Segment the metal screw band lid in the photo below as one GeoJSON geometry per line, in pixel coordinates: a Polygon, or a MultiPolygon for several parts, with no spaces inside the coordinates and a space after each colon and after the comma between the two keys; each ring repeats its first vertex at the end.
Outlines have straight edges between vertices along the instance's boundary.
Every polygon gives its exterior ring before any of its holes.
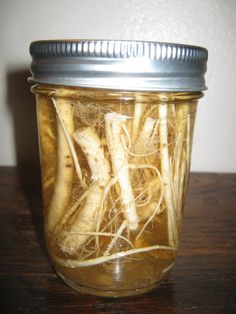
{"type": "Polygon", "coordinates": [[[208,54],[206,49],[200,47],[187,45],[167,43],[136,41],[96,40],[80,40],[58,41],[37,41],[30,44],[30,53],[32,57],[31,70],[32,76],[29,80],[33,82],[48,84],[87,87],[129,90],[158,91],[201,91],[206,89],[204,75],[206,71],[206,66],[208,54]]]}

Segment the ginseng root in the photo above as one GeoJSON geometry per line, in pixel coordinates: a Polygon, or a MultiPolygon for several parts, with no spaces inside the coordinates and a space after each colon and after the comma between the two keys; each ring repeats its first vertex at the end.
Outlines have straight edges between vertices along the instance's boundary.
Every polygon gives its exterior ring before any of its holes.
{"type": "Polygon", "coordinates": [[[103,188],[96,183],[94,183],[91,187],[84,204],[82,208],[75,213],[72,218],[70,218],[68,223],[70,227],[60,233],[59,244],[60,247],[63,252],[72,255],[77,252],[82,245],[86,242],[89,236],[88,233],[95,230],[96,224],[96,217],[97,213],[100,208],[102,199],[103,192],[103,188]]]}
{"type": "Polygon", "coordinates": [[[174,167],[173,171],[174,175],[173,179],[175,194],[175,200],[177,211],[176,213],[177,217],[177,221],[179,221],[182,207],[183,192],[185,183],[185,176],[188,172],[189,162],[190,146],[189,139],[190,141],[189,120],[190,119],[189,112],[189,107],[187,104],[183,104],[176,107],[176,129],[177,135],[174,154],[174,167]]]}
{"type": "Polygon", "coordinates": [[[122,142],[122,137],[121,139],[122,131],[122,127],[125,127],[126,116],[114,112],[112,113],[107,113],[105,116],[105,129],[107,144],[111,158],[113,171],[115,176],[117,176],[120,189],[120,199],[122,206],[123,213],[127,221],[127,225],[130,230],[135,230],[138,228],[139,218],[136,210],[135,201],[130,179],[127,153],[122,142]]]}
{"type": "Polygon", "coordinates": [[[81,148],[87,159],[90,168],[92,173],[91,179],[96,182],[100,185],[104,187],[108,182],[110,178],[110,165],[108,161],[105,157],[104,151],[100,140],[97,134],[94,129],[95,128],[87,127],[76,131],[73,136],[76,142],[81,148]]]}
{"type": "Polygon", "coordinates": [[[47,227],[49,231],[52,231],[54,227],[62,217],[64,213],[69,202],[72,188],[73,174],[74,167],[73,160],[70,148],[65,134],[64,127],[66,124],[66,129],[69,136],[72,136],[74,130],[73,115],[72,108],[70,103],[64,100],[58,99],[57,104],[57,137],[58,141],[57,148],[57,168],[56,179],[55,183],[54,190],[48,209],[48,213],[46,219],[47,227]]]}
{"type": "Polygon", "coordinates": [[[143,102],[142,100],[143,100],[141,96],[140,96],[138,97],[137,98],[134,107],[134,114],[132,124],[132,143],[134,143],[137,137],[138,132],[139,130],[142,117],[144,111],[146,106],[143,102]]]}
{"type": "Polygon", "coordinates": [[[159,250],[173,252],[175,251],[175,249],[171,247],[163,245],[152,245],[154,246],[150,246],[141,248],[134,248],[129,250],[123,251],[118,252],[107,256],[103,256],[80,261],[78,260],[72,259],[68,259],[60,258],[54,255],[54,258],[57,263],[62,266],[67,267],[73,268],[84,267],[93,266],[107,262],[120,258],[123,258],[131,255],[144,253],[152,251],[157,251],[159,250]]]}
{"type": "Polygon", "coordinates": [[[162,178],[163,182],[164,196],[167,209],[168,224],[168,228],[169,242],[170,246],[175,247],[177,240],[177,229],[175,217],[175,212],[174,199],[171,178],[172,177],[170,163],[170,158],[168,148],[168,130],[167,126],[168,118],[168,108],[166,104],[159,104],[158,107],[158,111],[160,122],[159,121],[160,144],[161,171],[162,178]]]}
{"type": "Polygon", "coordinates": [[[63,252],[71,254],[75,253],[86,241],[89,237],[89,232],[93,232],[97,228],[98,220],[101,221],[104,214],[102,204],[103,194],[105,185],[110,181],[110,166],[108,161],[105,157],[104,151],[100,140],[94,129],[90,127],[85,127],[87,128],[80,129],[75,132],[73,136],[78,145],[80,146],[87,159],[91,172],[91,178],[93,182],[86,197],[85,203],[82,208],[78,209],[73,216],[68,219],[67,224],[69,227],[60,234],[60,246],[63,252]]]}

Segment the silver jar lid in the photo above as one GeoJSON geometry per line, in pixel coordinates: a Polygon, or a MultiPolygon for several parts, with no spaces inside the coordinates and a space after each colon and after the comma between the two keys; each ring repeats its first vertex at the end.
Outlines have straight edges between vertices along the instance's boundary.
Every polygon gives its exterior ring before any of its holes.
{"type": "Polygon", "coordinates": [[[206,89],[204,75],[206,71],[206,67],[208,54],[206,49],[200,47],[187,45],[167,43],[136,41],[98,40],[68,40],[62,41],[53,40],[51,41],[40,41],[32,42],[30,46],[30,53],[32,57],[31,70],[32,75],[29,80],[38,83],[75,86],[125,90],[154,91],[201,91],[206,89]]]}

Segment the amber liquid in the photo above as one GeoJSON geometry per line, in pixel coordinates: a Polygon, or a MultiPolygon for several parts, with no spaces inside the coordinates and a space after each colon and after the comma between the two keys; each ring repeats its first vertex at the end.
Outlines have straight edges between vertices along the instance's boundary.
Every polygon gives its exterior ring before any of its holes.
{"type": "MultiPolygon", "coordinates": [[[[127,226],[123,229],[120,235],[110,244],[126,219],[121,202],[119,181],[112,185],[102,203],[102,220],[98,227],[94,227],[81,246],[71,251],[62,246],[63,238],[61,234],[67,235],[76,221],[80,219],[80,212],[85,205],[86,198],[82,200],[68,220],[60,224],[67,212],[84,193],[74,165],[72,165],[72,174],[70,190],[70,196],[61,216],[53,230],[48,228],[47,220],[53,196],[58,179],[59,164],[58,135],[59,122],[55,105],[47,95],[38,95],[38,117],[45,216],[45,228],[48,250],[53,262],[55,269],[59,276],[75,289],[97,295],[112,296],[123,296],[142,293],[151,289],[166,276],[173,265],[179,240],[181,225],[183,201],[186,190],[189,167],[190,151],[196,102],[189,103],[190,107],[195,110],[188,111],[189,125],[183,124],[184,132],[178,130],[177,108],[181,105],[180,101],[168,106],[167,138],[173,194],[175,181],[180,182],[176,189],[182,194],[175,199],[177,234],[174,248],[170,244],[170,228],[167,204],[162,189],[162,185],[157,189],[150,184],[158,177],[153,168],[162,173],[161,162],[159,124],[160,118],[152,94],[146,94],[140,107],[141,115],[137,123],[138,127],[134,136],[135,106],[137,99],[133,94],[117,97],[117,94],[111,94],[100,95],[101,100],[95,93],[90,94],[82,93],[78,98],[72,97],[67,98],[59,104],[72,107],[73,117],[72,121],[74,131],[89,127],[94,129],[100,140],[106,159],[112,164],[104,122],[106,114],[112,112],[118,113],[129,117],[126,124],[123,139],[124,147],[130,151],[126,158],[134,165],[152,165],[149,169],[134,167],[129,170],[130,182],[134,196],[137,212],[140,218],[137,229],[131,231],[127,226]],[[102,261],[93,265],[77,267],[67,265],[65,261],[88,261],[122,252],[128,252],[136,249],[135,253],[102,261]],[[135,150],[135,139],[140,138],[146,119],[154,120],[152,133],[141,135],[149,141],[135,150]],[[178,154],[177,147],[181,147],[181,156],[187,160],[184,167],[175,165],[175,159],[178,154]],[[147,209],[153,204],[160,204],[156,212],[147,209]],[[181,181],[176,178],[176,172],[183,176],[181,181]],[[151,247],[146,251],[141,249],[151,247]],[[161,248],[151,249],[157,246],[161,248]],[[181,146],[176,146],[181,142],[181,146]]],[[[82,172],[84,181],[88,187],[93,183],[92,170],[82,149],[71,138],[82,172]]],[[[111,165],[110,179],[114,178],[111,165]]],[[[187,121],[184,115],[181,120],[187,121]]],[[[60,88],[56,91],[60,94],[60,88]]]]}

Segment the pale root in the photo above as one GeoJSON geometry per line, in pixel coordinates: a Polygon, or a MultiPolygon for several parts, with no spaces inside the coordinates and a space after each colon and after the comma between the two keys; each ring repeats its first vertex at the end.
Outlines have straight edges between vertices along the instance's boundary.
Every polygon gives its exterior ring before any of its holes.
{"type": "Polygon", "coordinates": [[[94,128],[90,127],[86,127],[76,131],[73,136],[75,140],[85,155],[90,168],[92,173],[91,177],[92,181],[98,182],[99,185],[104,186],[107,184],[110,178],[110,166],[109,162],[105,157],[103,147],[99,138],[94,128]]]}
{"type": "Polygon", "coordinates": [[[52,97],[52,101],[56,110],[57,116],[57,118],[59,121],[64,134],[65,138],[70,149],[71,155],[72,156],[76,172],[81,185],[83,189],[86,189],[87,187],[86,183],[85,183],[82,175],[82,171],[77,157],[75,149],[73,144],[71,131],[70,129],[70,125],[73,125],[73,130],[74,128],[73,115],[73,110],[71,104],[72,103],[68,100],[58,99],[57,101],[53,98],[52,97]],[[69,117],[69,111],[70,113],[70,120],[69,117]]]}
{"type": "Polygon", "coordinates": [[[113,112],[105,114],[105,129],[107,144],[109,151],[112,163],[112,167],[114,174],[118,179],[120,190],[120,199],[123,213],[127,221],[127,225],[130,230],[135,230],[138,228],[139,218],[136,210],[135,201],[130,178],[128,161],[128,157],[122,141],[122,128],[125,124],[127,117],[117,113],[113,112]]]}
{"type": "MultiPolygon", "coordinates": [[[[147,117],[144,122],[141,130],[134,145],[134,156],[135,154],[137,158],[140,157],[144,157],[148,155],[152,152],[150,148],[152,143],[150,143],[150,139],[152,135],[153,130],[156,122],[154,119],[147,117]]],[[[133,159],[132,162],[134,162],[133,159]]]]}
{"type": "Polygon", "coordinates": [[[140,248],[134,248],[129,250],[123,251],[118,252],[107,256],[102,256],[85,260],[67,259],[62,258],[58,257],[55,254],[53,257],[56,262],[60,265],[66,267],[73,268],[86,267],[98,265],[107,262],[117,259],[124,258],[128,256],[136,254],[140,254],[150,252],[156,250],[161,250],[166,251],[175,252],[175,249],[173,247],[162,245],[153,245],[155,246],[151,246],[140,248]]]}
{"type": "Polygon", "coordinates": [[[83,193],[73,204],[73,205],[68,208],[62,218],[55,226],[53,230],[53,234],[57,237],[63,228],[71,219],[72,216],[73,218],[74,211],[75,213],[81,204],[86,198],[93,186],[91,185],[90,185],[87,190],[83,192],[83,193]]]}
{"type": "Polygon", "coordinates": [[[96,217],[101,205],[103,192],[103,188],[96,183],[91,186],[90,191],[85,200],[83,207],[74,213],[74,222],[71,222],[69,229],[61,232],[59,239],[59,246],[63,252],[71,255],[77,252],[80,248],[87,240],[89,236],[87,233],[95,230],[96,226],[96,217]]]}
{"type": "MultiPolygon", "coordinates": [[[[141,159],[142,159],[148,163],[152,163],[153,159],[153,156],[158,150],[155,144],[156,140],[153,133],[155,130],[156,120],[149,117],[146,117],[144,121],[142,127],[134,144],[133,151],[133,155],[131,152],[132,160],[131,158],[132,163],[139,163],[141,159]]],[[[144,171],[147,181],[150,174],[148,169],[144,170],[144,171]]]]}
{"type": "Polygon", "coordinates": [[[163,211],[163,209],[161,209],[161,205],[163,197],[163,193],[161,193],[160,197],[158,202],[154,202],[149,205],[149,216],[147,218],[145,217],[147,220],[139,233],[136,238],[137,239],[142,235],[143,231],[147,228],[148,224],[152,221],[155,216],[161,214],[163,211]]]}
{"type": "MultiPolygon", "coordinates": [[[[117,240],[122,234],[125,229],[126,229],[127,225],[126,221],[123,221],[123,222],[120,226],[116,233],[116,235],[109,244],[104,254],[104,256],[107,255],[109,255],[110,250],[111,251],[115,244],[117,240]]],[[[131,245],[132,247],[132,242],[131,245]]]]}
{"type": "Polygon", "coordinates": [[[138,214],[141,220],[145,220],[149,218],[153,213],[156,207],[157,201],[152,198],[156,199],[159,194],[160,196],[161,187],[160,180],[158,177],[154,177],[147,185],[140,194],[142,197],[142,194],[147,193],[149,196],[149,200],[148,204],[144,204],[144,205],[139,207],[138,210],[138,214]]]}
{"type": "Polygon", "coordinates": [[[72,108],[69,102],[59,99],[57,102],[57,142],[58,140],[57,149],[57,170],[56,177],[53,194],[49,205],[47,214],[46,219],[47,226],[49,231],[52,231],[54,227],[62,217],[68,205],[70,199],[72,187],[73,175],[74,167],[73,160],[70,148],[65,134],[64,127],[66,124],[66,129],[69,136],[73,136],[72,135],[74,131],[73,116],[72,108]]]}
{"type": "Polygon", "coordinates": [[[57,153],[57,147],[55,129],[55,120],[56,120],[54,108],[50,105],[51,101],[48,97],[41,95],[37,95],[38,100],[37,101],[37,111],[39,134],[39,140],[41,153],[40,154],[40,159],[42,167],[41,168],[42,181],[43,189],[47,189],[50,186],[55,182],[56,166],[55,157],[57,153]]]}
{"type": "Polygon", "coordinates": [[[74,138],[77,143],[85,155],[91,171],[91,178],[94,182],[89,188],[89,192],[87,193],[84,206],[77,211],[74,215],[74,217],[68,217],[68,226],[69,224],[68,230],[63,231],[60,235],[61,240],[60,245],[62,251],[71,254],[75,253],[85,243],[89,237],[89,232],[94,232],[98,226],[98,220],[101,221],[104,214],[102,200],[103,199],[104,187],[110,181],[110,166],[108,161],[105,157],[104,151],[100,140],[94,129],[89,127],[77,130],[74,134],[74,138]]]}
{"type": "Polygon", "coordinates": [[[142,100],[143,100],[141,96],[137,97],[134,107],[134,111],[132,125],[132,142],[133,144],[136,140],[139,130],[141,122],[142,117],[146,106],[143,102],[142,100]]]}
{"type": "Polygon", "coordinates": [[[161,169],[161,173],[163,182],[164,196],[167,209],[168,225],[168,230],[169,242],[170,246],[175,247],[178,240],[177,233],[176,220],[174,204],[174,197],[173,193],[174,193],[172,186],[172,179],[171,181],[172,176],[170,162],[170,157],[168,147],[168,130],[167,126],[168,120],[168,105],[164,104],[158,104],[158,113],[160,121],[159,124],[160,146],[161,169]]]}
{"type": "MultiPolygon", "coordinates": [[[[189,109],[189,107],[186,103],[185,105],[181,105],[183,106],[185,115],[184,116],[186,126],[184,127],[186,128],[185,135],[185,149],[183,149],[183,153],[182,162],[180,169],[180,173],[179,184],[180,187],[178,193],[179,197],[178,202],[179,211],[181,211],[183,206],[183,200],[185,199],[185,195],[184,194],[187,187],[190,169],[190,164],[191,144],[191,138],[192,134],[190,133],[194,130],[191,130],[191,117],[189,109]]],[[[178,217],[179,220],[181,218],[179,217],[178,217]]],[[[179,215],[180,216],[180,212],[179,215]]]]}
{"type": "Polygon", "coordinates": [[[173,180],[174,184],[176,209],[176,219],[178,223],[180,222],[184,196],[183,193],[185,186],[185,181],[189,171],[190,161],[190,140],[191,134],[190,127],[190,123],[189,104],[183,104],[176,107],[176,138],[177,136],[174,154],[174,170],[173,168],[174,176],[173,180]]]}

